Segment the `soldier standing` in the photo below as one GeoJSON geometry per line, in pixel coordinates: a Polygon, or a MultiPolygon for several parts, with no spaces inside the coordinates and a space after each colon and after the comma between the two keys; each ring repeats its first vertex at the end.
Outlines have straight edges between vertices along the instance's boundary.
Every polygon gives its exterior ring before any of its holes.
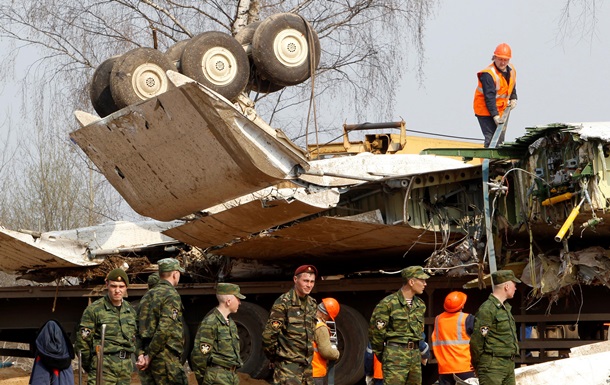
{"type": "Polygon", "coordinates": [[[184,350],[183,317],[183,308],[180,296],[175,288],[185,270],[180,266],[179,261],[173,258],[166,258],[158,261],[160,280],[149,292],[150,296],[148,306],[140,308],[139,317],[139,334],[141,341],[141,350],[137,365],[140,370],[149,370],[155,385],[187,385],[187,378],[181,360],[181,356],[184,350]]]}
{"type": "Polygon", "coordinates": [[[83,313],[79,327],[79,332],[76,337],[76,348],[81,351],[82,359],[82,365],[88,375],[88,385],[96,384],[97,366],[101,364],[96,355],[96,349],[101,344],[102,324],[106,324],[103,352],[102,374],[104,384],[130,385],[133,368],[131,356],[135,349],[137,329],[136,312],[129,302],[123,300],[126,295],[127,287],[129,283],[128,277],[125,271],[121,269],[114,269],[106,276],[106,285],[108,292],[104,297],[97,300],[87,307],[83,313]]]}
{"type": "Polygon", "coordinates": [[[378,303],[371,317],[369,331],[369,337],[374,354],[382,361],[384,384],[389,385],[421,385],[422,379],[421,364],[426,362],[420,351],[420,343],[424,335],[424,317],[426,306],[423,300],[416,296],[422,294],[426,286],[426,281],[429,277],[420,266],[411,266],[402,270],[401,274],[405,282],[400,290],[386,297],[378,303]]]}
{"type": "Polygon", "coordinates": [[[514,363],[513,359],[519,352],[516,327],[515,321],[511,312],[511,305],[505,302],[509,299],[513,298],[516,290],[516,284],[521,282],[511,270],[501,270],[492,273],[493,291],[488,298],[479,308],[475,316],[475,324],[470,343],[470,348],[472,363],[478,376],[480,385],[515,385],[514,363]]]}
{"type": "MultiPolygon", "coordinates": [[[[139,369],[138,374],[140,381],[141,385],[154,385],[154,381],[151,375],[150,370],[144,369],[146,366],[145,352],[142,346],[142,341],[138,338],[136,342],[137,346],[136,351],[138,355],[138,359],[135,366],[139,369]]],[[[147,281],[148,289],[149,289],[143,296],[140,300],[137,309],[138,317],[139,319],[140,309],[148,308],[150,303],[150,290],[159,282],[160,278],[158,272],[150,274],[147,281]]]]}
{"type": "Polygon", "coordinates": [[[266,355],[272,363],[274,369],[273,378],[273,385],[313,385],[312,370],[311,365],[313,354],[314,329],[316,321],[316,301],[309,295],[314,287],[317,274],[317,269],[312,265],[302,265],[296,269],[293,279],[295,284],[293,288],[279,297],[272,307],[269,318],[263,333],[263,348],[266,355]]]}
{"type": "Polygon", "coordinates": [[[240,349],[239,338],[236,324],[228,315],[237,312],[240,305],[240,300],[246,298],[241,293],[238,285],[227,283],[219,283],[217,286],[216,295],[218,302],[218,306],[202,320],[195,338],[194,347],[191,354],[191,365],[199,385],[239,385],[239,378],[235,371],[243,365],[240,355],[240,349]]]}

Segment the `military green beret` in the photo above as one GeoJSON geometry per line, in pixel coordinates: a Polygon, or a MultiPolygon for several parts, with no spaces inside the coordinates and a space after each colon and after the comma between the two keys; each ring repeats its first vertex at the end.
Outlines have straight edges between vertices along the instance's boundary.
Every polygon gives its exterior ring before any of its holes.
{"type": "Polygon", "coordinates": [[[123,282],[128,286],[129,285],[129,281],[128,277],[126,273],[123,269],[118,268],[109,272],[106,278],[106,281],[110,281],[123,282]]]}
{"type": "Polygon", "coordinates": [[[504,283],[510,281],[512,281],[516,283],[522,283],[520,282],[522,281],[515,277],[514,272],[511,270],[500,270],[495,272],[491,274],[492,280],[494,285],[504,283]]]}
{"type": "Polygon", "coordinates": [[[181,267],[179,262],[177,259],[171,258],[165,258],[160,260],[157,263],[159,267],[159,273],[166,272],[178,271],[182,273],[186,271],[181,267]]]}
{"type": "Polygon", "coordinates": [[[423,279],[427,279],[431,277],[430,276],[424,272],[423,267],[419,266],[410,266],[408,267],[403,269],[401,272],[402,277],[406,280],[413,278],[423,279]]]}
{"type": "Polygon", "coordinates": [[[245,299],[246,297],[240,293],[240,288],[238,285],[229,283],[218,283],[216,293],[218,295],[234,295],[238,298],[241,299],[245,299]]]}

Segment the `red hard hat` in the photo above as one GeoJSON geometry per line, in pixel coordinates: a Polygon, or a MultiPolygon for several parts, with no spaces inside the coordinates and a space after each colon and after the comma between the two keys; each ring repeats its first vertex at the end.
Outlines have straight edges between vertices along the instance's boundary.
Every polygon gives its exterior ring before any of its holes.
{"type": "Polygon", "coordinates": [[[460,311],[464,306],[468,297],[465,293],[458,291],[453,291],[446,296],[444,303],[444,307],[445,311],[452,313],[460,311]]]}
{"type": "Polygon", "coordinates": [[[505,59],[509,59],[512,57],[512,53],[511,49],[509,45],[505,43],[500,43],[496,48],[493,54],[497,57],[505,59]]]}
{"type": "Polygon", "coordinates": [[[322,298],[322,303],[326,312],[330,317],[333,321],[334,321],[337,316],[338,315],[340,310],[340,306],[338,302],[333,298],[324,298],[323,300],[322,298]]]}

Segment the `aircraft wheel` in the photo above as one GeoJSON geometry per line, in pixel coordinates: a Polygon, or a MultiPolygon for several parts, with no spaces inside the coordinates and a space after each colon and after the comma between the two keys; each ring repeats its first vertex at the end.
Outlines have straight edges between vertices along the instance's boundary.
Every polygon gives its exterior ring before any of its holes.
{"type": "Polygon", "coordinates": [[[170,87],[170,82],[166,74],[166,70],[176,70],[176,68],[166,55],[152,48],[137,48],[126,53],[116,60],[113,66],[111,74],[110,85],[112,95],[116,104],[120,108],[154,97],[167,91],[170,87]]]}
{"type": "Polygon", "coordinates": [[[181,68],[183,74],[210,88],[230,100],[234,99],[245,89],[249,75],[249,68],[247,55],[239,43],[231,36],[222,32],[210,31],[201,34],[193,38],[185,47],[181,57],[181,68]]]}
{"type": "Polygon", "coordinates": [[[167,49],[165,53],[168,58],[172,61],[180,73],[181,71],[181,56],[183,52],[185,47],[190,41],[190,39],[186,39],[178,42],[173,45],[167,49]]]}
{"type": "Polygon", "coordinates": [[[92,78],[89,89],[89,94],[92,105],[94,109],[98,114],[102,118],[115,112],[119,109],[116,105],[112,96],[110,88],[110,80],[112,67],[119,56],[114,56],[107,59],[98,66],[95,71],[92,78]]]}
{"type": "Polygon", "coordinates": [[[274,14],[263,21],[254,32],[252,40],[252,57],[259,76],[273,83],[285,86],[296,85],[306,80],[311,76],[310,61],[310,42],[313,42],[313,50],[315,59],[313,68],[317,68],[320,60],[320,43],[316,33],[307,22],[297,15],[289,13],[274,14]]]}
{"type": "Polygon", "coordinates": [[[247,86],[247,89],[253,91],[261,93],[270,93],[278,91],[284,88],[284,86],[274,83],[260,76],[253,61],[251,53],[252,47],[252,40],[256,30],[261,23],[260,21],[248,25],[241,30],[235,35],[235,39],[239,42],[247,53],[249,52],[248,56],[250,67],[250,75],[247,86]]]}

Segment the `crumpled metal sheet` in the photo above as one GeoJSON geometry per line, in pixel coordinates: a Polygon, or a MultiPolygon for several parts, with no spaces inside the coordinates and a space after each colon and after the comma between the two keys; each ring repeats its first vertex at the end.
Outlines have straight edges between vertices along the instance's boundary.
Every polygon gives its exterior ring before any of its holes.
{"type": "Polygon", "coordinates": [[[578,251],[563,253],[560,255],[539,255],[534,258],[534,264],[530,263],[527,264],[521,277],[521,279],[525,284],[538,290],[541,295],[557,295],[562,288],[579,283],[588,284],[601,284],[610,287],[610,259],[607,250],[598,246],[594,246],[578,251]]]}

